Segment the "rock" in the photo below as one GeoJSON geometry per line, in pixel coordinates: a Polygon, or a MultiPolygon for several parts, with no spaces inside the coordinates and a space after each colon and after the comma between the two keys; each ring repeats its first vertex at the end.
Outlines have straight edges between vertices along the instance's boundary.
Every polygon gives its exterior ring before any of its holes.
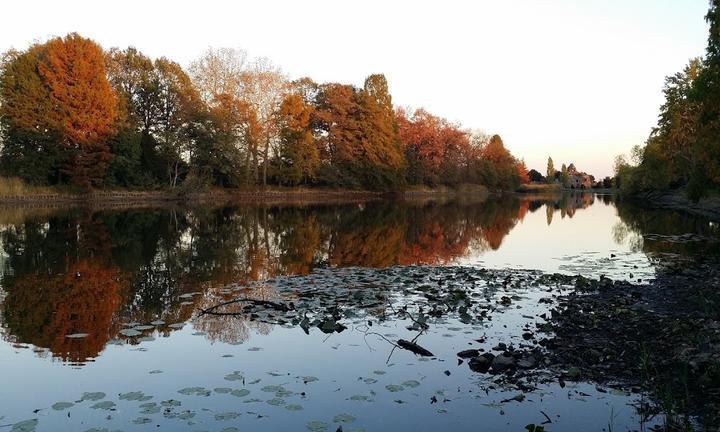
{"type": "Polygon", "coordinates": [[[569,379],[574,380],[576,381],[580,379],[581,375],[581,370],[577,367],[572,367],[568,369],[567,376],[569,379]]]}
{"type": "Polygon", "coordinates": [[[503,372],[516,366],[516,362],[514,358],[508,355],[504,354],[497,356],[492,360],[491,367],[494,372],[503,372]]]}
{"type": "Polygon", "coordinates": [[[527,356],[517,361],[517,366],[520,368],[525,369],[529,369],[533,368],[537,365],[537,361],[535,357],[533,356],[527,356]]]}
{"type": "Polygon", "coordinates": [[[507,349],[507,345],[504,343],[499,343],[499,344],[491,349],[494,351],[506,351],[507,349]]]}
{"type": "Polygon", "coordinates": [[[468,363],[471,370],[475,372],[484,373],[488,371],[495,356],[490,353],[485,353],[477,357],[471,359],[468,363]]]}
{"type": "Polygon", "coordinates": [[[461,358],[471,358],[479,356],[480,352],[476,349],[471,349],[467,350],[461,351],[457,353],[457,356],[461,358]]]}

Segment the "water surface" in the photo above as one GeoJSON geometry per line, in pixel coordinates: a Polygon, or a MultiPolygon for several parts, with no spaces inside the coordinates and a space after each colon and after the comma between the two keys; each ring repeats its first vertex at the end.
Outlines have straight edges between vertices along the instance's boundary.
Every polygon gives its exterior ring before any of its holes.
{"type": "MultiPolygon", "coordinates": [[[[471,346],[490,350],[497,342],[516,343],[521,330],[541,321],[543,287],[521,283],[528,274],[509,271],[523,269],[638,281],[653,278],[663,257],[718,254],[719,227],[711,222],[677,212],[642,210],[605,196],[579,194],[553,198],[505,197],[482,202],[404,203],[379,202],[326,206],[187,208],[113,210],[0,208],[0,367],[3,371],[0,393],[0,425],[15,425],[15,430],[237,430],[354,430],[476,430],[480,423],[487,430],[522,430],[526,425],[552,419],[551,430],[575,430],[588,428],[641,429],[656,421],[637,414],[638,395],[597,389],[595,383],[546,384],[516,402],[517,391],[500,387],[489,377],[458,364],[455,353],[471,346]],[[419,267],[418,284],[444,284],[445,272],[434,276],[427,266],[504,269],[503,277],[518,279],[510,288],[488,280],[476,289],[489,305],[511,292],[514,302],[491,321],[467,320],[457,314],[435,318],[420,340],[436,355],[430,359],[394,349],[385,341],[416,336],[411,318],[398,316],[396,308],[414,302],[401,281],[419,267]],[[277,322],[262,316],[207,316],[197,311],[238,296],[269,300],[296,300],[316,285],[348,294],[385,296],[374,309],[343,312],[344,331],[326,333],[312,326],[307,333],[293,321],[277,322]]],[[[327,311],[328,303],[318,304],[318,310],[327,311]]]]}

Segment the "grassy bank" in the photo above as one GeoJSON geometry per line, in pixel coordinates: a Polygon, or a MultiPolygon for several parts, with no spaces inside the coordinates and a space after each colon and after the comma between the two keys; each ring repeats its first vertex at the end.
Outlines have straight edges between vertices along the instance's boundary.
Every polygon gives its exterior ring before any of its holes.
{"type": "Polygon", "coordinates": [[[551,184],[539,183],[521,184],[516,190],[516,192],[523,193],[562,193],[563,189],[560,184],[555,183],[551,184]]]}
{"type": "Polygon", "coordinates": [[[48,207],[70,205],[89,205],[106,207],[167,204],[187,202],[196,203],[231,204],[235,203],[278,204],[301,204],[361,202],[383,198],[406,199],[412,200],[421,199],[486,199],[490,192],[484,186],[463,184],[455,188],[443,187],[411,187],[397,192],[385,192],[328,188],[289,187],[243,188],[209,188],[194,190],[179,188],[143,191],[119,189],[84,191],[58,187],[36,187],[27,185],[19,180],[0,177],[0,205],[32,207],[48,207]]]}

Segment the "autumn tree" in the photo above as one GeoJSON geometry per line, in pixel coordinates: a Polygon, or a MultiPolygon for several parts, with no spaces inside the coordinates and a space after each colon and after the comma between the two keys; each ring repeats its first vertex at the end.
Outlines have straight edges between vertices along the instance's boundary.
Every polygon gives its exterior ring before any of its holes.
{"type": "MultiPolygon", "coordinates": [[[[59,170],[60,175],[81,187],[87,188],[102,185],[107,164],[111,158],[108,142],[117,113],[117,103],[111,87],[106,78],[102,49],[94,42],[73,33],[61,38],[54,38],[44,44],[31,47],[27,52],[20,54],[4,68],[2,89],[2,116],[11,131],[9,138],[18,137],[27,144],[28,138],[22,131],[30,133],[29,144],[38,143],[35,138],[56,143],[59,147],[53,153],[63,154],[59,170]],[[38,104],[35,108],[28,104],[38,104]]],[[[34,150],[21,144],[21,153],[34,150]]]]}
{"type": "Polygon", "coordinates": [[[498,135],[493,135],[483,150],[483,158],[491,162],[493,165],[497,174],[499,184],[507,188],[515,189],[522,181],[527,182],[527,178],[526,169],[523,167],[525,174],[521,180],[519,173],[519,163],[505,147],[501,137],[498,135]]]}
{"type": "Polygon", "coordinates": [[[360,98],[360,118],[362,157],[366,165],[366,175],[365,184],[374,188],[385,189],[398,186],[403,180],[404,161],[398,134],[398,129],[386,78],[381,74],[374,74],[366,78],[363,89],[358,93],[360,98]]]}
{"type": "Polygon", "coordinates": [[[553,161],[551,157],[549,157],[548,160],[546,174],[546,179],[548,183],[553,183],[555,179],[555,170],[553,161]]]}
{"type": "Polygon", "coordinates": [[[3,174],[18,177],[31,184],[46,184],[59,183],[61,179],[60,169],[66,156],[64,151],[58,144],[61,127],[49,122],[53,108],[48,89],[38,71],[42,46],[34,45],[25,52],[11,51],[5,54],[0,76],[0,142],[2,142],[2,152],[0,156],[0,168],[3,174]]]}
{"type": "Polygon", "coordinates": [[[311,120],[315,109],[306,102],[299,93],[290,93],[284,98],[278,113],[280,145],[278,160],[278,175],[280,183],[294,185],[311,181],[315,178],[320,162],[320,152],[315,140],[311,126],[311,120]]]}

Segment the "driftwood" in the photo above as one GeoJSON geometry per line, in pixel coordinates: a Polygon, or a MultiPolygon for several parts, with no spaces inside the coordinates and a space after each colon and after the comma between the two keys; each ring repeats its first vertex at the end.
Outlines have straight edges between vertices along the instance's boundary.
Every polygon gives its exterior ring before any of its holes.
{"type": "Polygon", "coordinates": [[[401,339],[397,341],[397,346],[406,350],[408,350],[418,355],[423,356],[435,356],[430,351],[422,347],[416,343],[401,339]]]}
{"type": "Polygon", "coordinates": [[[217,304],[205,309],[200,309],[200,314],[203,315],[207,314],[212,315],[226,316],[241,315],[245,312],[217,312],[216,309],[230,304],[239,303],[251,303],[260,306],[264,306],[278,311],[287,312],[294,309],[286,304],[264,300],[245,298],[240,298],[238,299],[231,300],[217,304]]]}

